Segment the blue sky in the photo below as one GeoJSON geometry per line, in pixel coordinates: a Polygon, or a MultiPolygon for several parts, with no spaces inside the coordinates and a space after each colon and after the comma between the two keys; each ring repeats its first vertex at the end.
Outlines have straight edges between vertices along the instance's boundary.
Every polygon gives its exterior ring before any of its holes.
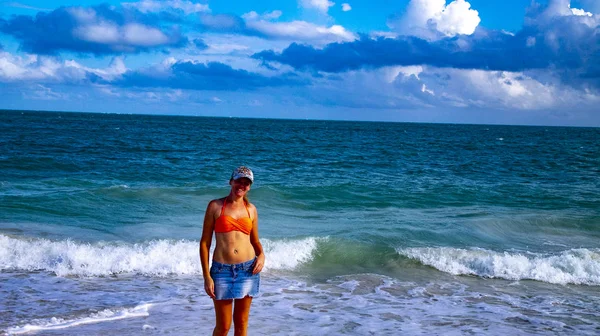
{"type": "Polygon", "coordinates": [[[337,1],[317,0],[207,1],[175,0],[81,1],[0,0],[0,109],[15,109],[281,118],[512,124],[600,126],[600,0],[510,0],[500,1],[478,0],[351,0],[337,1]]]}

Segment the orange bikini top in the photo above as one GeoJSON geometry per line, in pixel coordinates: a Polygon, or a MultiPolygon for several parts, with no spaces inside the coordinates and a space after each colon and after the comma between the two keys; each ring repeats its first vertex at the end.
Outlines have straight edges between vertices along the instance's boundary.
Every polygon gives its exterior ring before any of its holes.
{"type": "Polygon", "coordinates": [[[236,219],[230,216],[224,215],[224,211],[226,203],[226,197],[223,201],[223,204],[220,215],[215,222],[215,229],[214,229],[216,233],[223,233],[233,231],[239,231],[245,234],[249,235],[251,231],[253,226],[253,222],[250,217],[250,213],[248,209],[247,203],[245,203],[246,209],[248,213],[248,217],[236,219]]]}

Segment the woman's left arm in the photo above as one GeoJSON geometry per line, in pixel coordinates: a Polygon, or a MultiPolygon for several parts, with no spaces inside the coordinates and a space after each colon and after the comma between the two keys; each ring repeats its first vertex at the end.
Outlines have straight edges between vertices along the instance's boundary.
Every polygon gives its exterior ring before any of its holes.
{"type": "Polygon", "coordinates": [[[257,259],[254,265],[253,274],[257,274],[257,273],[261,272],[265,262],[265,256],[263,250],[262,245],[259,240],[258,229],[258,214],[257,210],[255,206],[252,206],[254,215],[253,218],[253,226],[250,235],[250,241],[254,249],[257,259]]]}

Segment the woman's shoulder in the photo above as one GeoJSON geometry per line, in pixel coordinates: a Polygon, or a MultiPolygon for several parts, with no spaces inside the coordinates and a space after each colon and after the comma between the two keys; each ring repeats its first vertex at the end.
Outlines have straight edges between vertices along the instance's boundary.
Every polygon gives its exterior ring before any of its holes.
{"type": "Polygon", "coordinates": [[[218,198],[220,199],[215,199],[211,200],[208,204],[208,208],[211,209],[219,208],[223,206],[224,200],[226,198],[218,198]]]}
{"type": "Polygon", "coordinates": [[[257,211],[257,210],[254,204],[249,201],[247,201],[246,205],[249,210],[252,211],[257,211]]]}

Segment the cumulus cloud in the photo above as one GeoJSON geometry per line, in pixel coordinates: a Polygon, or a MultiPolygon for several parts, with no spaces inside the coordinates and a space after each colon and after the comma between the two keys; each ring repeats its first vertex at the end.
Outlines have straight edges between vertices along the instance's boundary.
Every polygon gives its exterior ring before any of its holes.
{"type": "Polygon", "coordinates": [[[586,117],[600,101],[600,93],[576,89],[562,84],[559,78],[545,75],[538,79],[535,72],[518,72],[439,68],[428,66],[388,67],[375,70],[355,70],[338,74],[337,85],[332,85],[327,79],[316,79],[311,87],[298,89],[310,91],[302,93],[320,105],[362,109],[366,108],[399,110],[416,109],[430,115],[449,108],[476,111],[496,111],[503,110],[495,121],[493,117],[487,120],[496,122],[515,122],[528,123],[527,116],[546,116],[548,112],[568,109],[577,101],[582,111],[573,112],[573,116],[586,117]]]}
{"type": "Polygon", "coordinates": [[[525,24],[532,26],[554,26],[562,24],[563,25],[568,24],[572,26],[575,23],[583,23],[591,27],[594,27],[598,26],[598,18],[593,16],[593,14],[582,9],[575,8],[571,8],[570,4],[570,0],[550,0],[546,7],[536,3],[534,3],[528,10],[528,12],[525,18],[525,24]],[[575,16],[579,18],[571,18],[575,16]]]}
{"type": "Polygon", "coordinates": [[[20,44],[22,50],[32,53],[48,55],[55,55],[63,51],[92,54],[96,55],[130,53],[136,53],[169,47],[178,48],[187,45],[188,41],[176,28],[165,28],[149,18],[144,22],[144,18],[141,14],[137,16],[106,5],[87,8],[83,7],[62,7],[51,12],[40,12],[35,17],[23,15],[13,17],[7,20],[0,18],[0,32],[13,36],[20,44]]]}
{"type": "Polygon", "coordinates": [[[323,13],[327,13],[329,8],[335,5],[335,3],[327,0],[300,0],[300,5],[305,8],[308,8],[315,9],[323,13]]]}
{"type": "Polygon", "coordinates": [[[455,0],[446,5],[446,0],[411,0],[403,16],[389,22],[391,27],[401,34],[417,36],[429,39],[434,39],[440,36],[455,36],[461,34],[468,35],[473,34],[480,22],[479,13],[475,10],[471,9],[470,3],[463,0],[455,0]]]}
{"type": "Polygon", "coordinates": [[[440,68],[472,69],[517,72],[533,69],[544,69],[555,72],[564,82],[575,86],[600,88],[600,34],[596,17],[574,15],[570,10],[569,3],[562,0],[553,0],[546,6],[536,5],[530,9],[522,30],[514,34],[480,29],[473,34],[442,38],[437,40],[427,40],[412,36],[399,36],[395,38],[372,38],[364,36],[355,41],[329,44],[322,48],[296,44],[292,44],[281,52],[267,51],[260,52],[252,56],[265,62],[276,62],[289,65],[297,69],[305,69],[329,72],[341,72],[369,68],[378,68],[392,66],[410,66],[427,65],[440,68]]]}
{"type": "Polygon", "coordinates": [[[126,2],[121,4],[126,7],[131,7],[135,8],[144,13],[153,12],[169,11],[174,9],[183,11],[183,13],[187,15],[197,13],[206,12],[210,12],[210,7],[206,4],[200,4],[187,0],[164,0],[160,1],[154,0],[144,0],[136,2],[126,2]]]}
{"type": "MultiPolygon", "coordinates": [[[[494,106],[498,107],[533,110],[549,108],[554,106],[558,103],[553,95],[560,91],[552,84],[544,84],[520,72],[473,70],[460,70],[450,69],[441,72],[448,74],[449,82],[441,85],[433,80],[429,86],[458,98],[466,105],[477,107],[487,107],[494,106]],[[455,89],[451,85],[461,85],[455,89]]],[[[425,81],[433,78],[423,76],[425,81]]]]}
{"type": "Polygon", "coordinates": [[[343,3],[342,6],[342,11],[346,12],[352,10],[352,9],[351,5],[347,3],[343,3]]]}

